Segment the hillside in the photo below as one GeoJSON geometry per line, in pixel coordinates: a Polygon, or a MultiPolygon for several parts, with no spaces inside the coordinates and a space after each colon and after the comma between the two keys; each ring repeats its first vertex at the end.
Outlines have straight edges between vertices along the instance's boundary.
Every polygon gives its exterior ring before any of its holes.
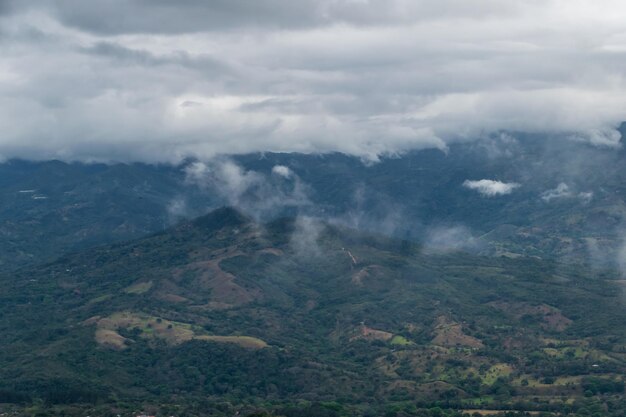
{"type": "Polygon", "coordinates": [[[206,415],[263,409],[290,416],[296,408],[301,415],[415,414],[417,409],[501,409],[585,412],[601,405],[608,415],[621,415],[625,409],[623,375],[626,370],[626,322],[622,279],[609,271],[588,269],[535,258],[482,257],[461,252],[433,254],[408,241],[395,240],[326,224],[307,217],[277,219],[264,225],[229,207],[147,237],[68,255],[52,263],[3,275],[0,281],[0,400],[9,410],[32,404],[67,415],[88,412],[95,415],[154,407],[162,414],[206,415]]]}
{"type": "Polygon", "coordinates": [[[135,164],[69,164],[57,161],[31,162],[12,160],[0,164],[0,269],[5,270],[50,261],[63,254],[99,245],[139,238],[174,224],[182,219],[196,217],[222,205],[234,205],[263,222],[298,213],[322,218],[333,223],[446,249],[461,249],[475,253],[506,256],[528,255],[594,265],[617,265],[624,240],[626,176],[625,152],[616,149],[595,147],[569,140],[536,135],[515,134],[516,139],[506,135],[465,144],[451,145],[447,151],[423,150],[385,158],[373,164],[342,154],[316,155],[267,153],[242,155],[204,163],[186,161],[179,166],[135,164]],[[484,179],[519,184],[510,194],[487,196],[464,186],[465,181],[484,179]],[[287,171],[286,178],[273,172],[275,166],[287,171]]]}
{"type": "Polygon", "coordinates": [[[14,160],[0,163],[0,269],[5,270],[50,261],[66,252],[101,244],[137,238],[164,228],[180,218],[168,208],[180,193],[184,193],[189,201],[189,212],[193,213],[194,203],[198,198],[203,214],[212,199],[184,187],[184,174],[179,168],[138,164],[70,164],[57,161],[34,162],[14,160]]]}

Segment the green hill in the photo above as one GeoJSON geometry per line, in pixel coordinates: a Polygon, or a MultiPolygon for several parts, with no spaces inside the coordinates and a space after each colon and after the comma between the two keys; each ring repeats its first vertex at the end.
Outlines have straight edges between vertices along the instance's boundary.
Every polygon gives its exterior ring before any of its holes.
{"type": "Polygon", "coordinates": [[[204,415],[265,410],[280,415],[430,415],[438,410],[500,409],[585,412],[600,404],[608,415],[622,415],[626,358],[626,318],[624,314],[624,281],[609,271],[588,270],[535,258],[480,257],[464,253],[428,254],[411,242],[371,235],[305,218],[283,218],[263,225],[228,207],[139,240],[97,248],[64,257],[52,263],[3,275],[0,282],[0,400],[7,408],[64,415],[98,415],[154,407],[163,415],[204,415]]]}

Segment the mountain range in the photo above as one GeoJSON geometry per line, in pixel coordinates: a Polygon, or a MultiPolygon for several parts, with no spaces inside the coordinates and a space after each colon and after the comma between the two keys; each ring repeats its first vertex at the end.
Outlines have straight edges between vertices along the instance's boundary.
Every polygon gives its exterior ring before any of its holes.
{"type": "Polygon", "coordinates": [[[453,145],[445,150],[423,150],[386,158],[374,163],[340,154],[316,155],[266,153],[217,158],[207,163],[189,160],[180,165],[110,164],[10,161],[0,164],[0,267],[7,269],[50,260],[65,253],[97,245],[141,237],[224,205],[236,206],[257,220],[266,221],[286,215],[305,215],[354,228],[421,243],[438,250],[459,249],[475,253],[512,256],[527,255],[591,264],[620,266],[624,232],[626,167],[624,152],[611,148],[596,147],[568,139],[516,134],[516,138],[503,134],[482,141],[453,145]],[[486,194],[487,190],[470,186],[486,186],[501,184],[512,187],[506,194],[486,194]]]}

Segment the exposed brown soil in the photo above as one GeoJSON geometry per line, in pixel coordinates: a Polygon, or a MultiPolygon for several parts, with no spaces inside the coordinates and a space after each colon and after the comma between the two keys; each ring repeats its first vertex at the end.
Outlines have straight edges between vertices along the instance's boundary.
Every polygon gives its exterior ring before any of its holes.
{"type": "Polygon", "coordinates": [[[261,298],[262,294],[260,288],[245,288],[236,282],[237,278],[232,274],[221,269],[220,262],[226,259],[244,254],[236,250],[231,250],[222,253],[214,259],[194,262],[174,271],[173,277],[173,281],[180,282],[185,274],[193,274],[193,287],[202,290],[207,290],[210,300],[205,306],[208,308],[214,307],[220,309],[246,304],[257,299],[261,298]]]}
{"type": "Polygon", "coordinates": [[[379,265],[370,265],[362,268],[352,275],[351,282],[356,285],[361,286],[363,285],[365,280],[369,278],[376,278],[383,275],[383,268],[379,265]]]}
{"type": "Polygon", "coordinates": [[[458,346],[473,348],[482,348],[484,345],[480,340],[470,335],[466,335],[463,331],[461,324],[455,322],[444,316],[439,316],[436,321],[434,330],[435,336],[432,341],[433,344],[445,347],[460,347],[458,346]]]}
{"type": "Polygon", "coordinates": [[[385,341],[389,340],[393,337],[392,333],[380,330],[375,329],[362,325],[360,327],[357,335],[352,337],[350,340],[362,339],[369,340],[380,340],[385,341]]]}
{"type": "Polygon", "coordinates": [[[285,253],[281,250],[276,248],[265,248],[258,251],[257,250],[257,254],[270,254],[276,256],[281,256],[285,253]]]}
{"type": "Polygon", "coordinates": [[[518,320],[525,316],[529,316],[534,317],[541,322],[541,326],[546,330],[559,331],[559,332],[564,330],[571,325],[572,320],[566,317],[557,309],[545,304],[534,305],[527,303],[505,302],[499,301],[488,303],[493,307],[506,313],[518,320]]]}

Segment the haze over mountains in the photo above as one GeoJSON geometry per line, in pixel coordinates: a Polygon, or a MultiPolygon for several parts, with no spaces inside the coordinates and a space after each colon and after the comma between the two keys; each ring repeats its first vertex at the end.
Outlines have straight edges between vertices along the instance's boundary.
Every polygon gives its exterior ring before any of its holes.
{"type": "Polygon", "coordinates": [[[503,410],[577,416],[599,415],[620,416],[624,406],[624,291],[623,274],[625,165],[623,151],[570,140],[517,133],[451,146],[446,150],[420,150],[374,162],[342,154],[309,155],[268,153],[224,156],[206,160],[188,160],[179,165],[95,164],[10,160],[0,164],[1,220],[0,341],[0,408],[9,412],[69,415],[127,414],[142,407],[161,415],[252,414],[338,416],[357,415],[434,416],[503,410]]]}
{"type": "Polygon", "coordinates": [[[224,205],[233,205],[255,218],[266,221],[284,215],[304,215],[360,229],[419,242],[436,251],[461,250],[487,254],[530,255],[601,265],[619,264],[624,232],[624,155],[620,149],[597,147],[564,139],[545,140],[541,135],[503,135],[488,140],[452,146],[445,152],[434,150],[417,151],[371,164],[346,155],[258,154],[216,158],[208,162],[188,161],[179,166],[131,164],[87,165],[75,163],[10,161],[1,165],[3,262],[8,265],[43,259],[86,246],[142,236],[224,205]]]}
{"type": "Polygon", "coordinates": [[[299,0],[186,0],[0,1],[0,415],[58,416],[425,417],[509,416],[574,417],[621,417],[625,416],[626,327],[624,311],[626,280],[626,6],[618,0],[299,0]]]}

